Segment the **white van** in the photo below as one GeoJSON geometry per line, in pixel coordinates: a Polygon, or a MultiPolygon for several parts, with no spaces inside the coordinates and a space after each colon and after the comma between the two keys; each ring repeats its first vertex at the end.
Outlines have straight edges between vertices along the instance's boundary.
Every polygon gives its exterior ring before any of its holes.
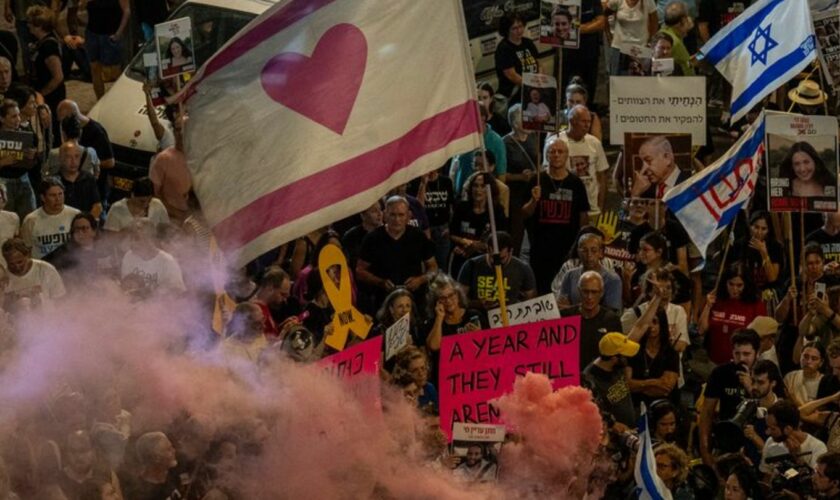
{"type": "MultiPolygon", "coordinates": [[[[142,84],[146,77],[143,61],[143,53],[154,53],[153,41],[138,52],[120,77],[88,114],[103,125],[108,133],[115,153],[116,167],[112,174],[117,197],[130,190],[131,180],[147,174],[151,157],[156,153],[157,142],[148,120],[142,84]]],[[[197,66],[201,65],[249,22],[280,0],[187,0],[169,15],[169,19],[190,17],[195,35],[194,46],[197,66]]],[[[500,38],[496,32],[497,20],[507,12],[517,11],[526,19],[532,38],[536,39],[539,18],[539,0],[462,0],[477,79],[495,82],[493,53],[500,38]]],[[[156,111],[162,119],[162,107],[156,111]]]]}
{"type": "MultiPolygon", "coordinates": [[[[108,133],[115,153],[116,167],[113,173],[114,187],[117,191],[130,191],[131,179],[146,175],[151,157],[156,152],[157,142],[148,118],[142,86],[146,73],[143,62],[143,54],[154,50],[151,42],[136,54],[121,76],[89,112],[89,116],[103,125],[108,133]]],[[[234,35],[253,19],[274,4],[278,0],[187,0],[171,13],[169,19],[191,18],[194,32],[204,28],[200,41],[197,35],[194,42],[196,62],[200,66],[234,35]]],[[[157,110],[162,117],[162,108],[157,110]]]]}

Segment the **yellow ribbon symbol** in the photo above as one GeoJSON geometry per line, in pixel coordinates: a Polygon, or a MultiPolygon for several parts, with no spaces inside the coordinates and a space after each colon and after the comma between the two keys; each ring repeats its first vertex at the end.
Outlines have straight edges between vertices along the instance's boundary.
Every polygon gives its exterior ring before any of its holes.
{"type": "Polygon", "coordinates": [[[325,344],[339,351],[344,349],[348,334],[351,330],[357,337],[363,339],[367,337],[371,324],[365,316],[352,305],[352,288],[349,271],[346,259],[341,250],[336,245],[328,244],[321,250],[318,260],[318,265],[324,288],[330,302],[335,312],[332,322],[332,332],[325,339],[325,344]],[[334,282],[328,271],[333,266],[340,266],[340,277],[338,287],[334,282]]]}

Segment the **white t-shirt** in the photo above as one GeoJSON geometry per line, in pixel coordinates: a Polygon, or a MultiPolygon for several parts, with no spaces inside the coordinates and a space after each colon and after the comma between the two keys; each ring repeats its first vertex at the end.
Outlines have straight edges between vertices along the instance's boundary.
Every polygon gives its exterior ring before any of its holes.
{"type": "Polygon", "coordinates": [[[547,158],[548,147],[558,138],[566,143],[569,149],[569,170],[580,178],[586,187],[590,208],[589,215],[596,215],[600,214],[598,199],[600,187],[597,178],[597,173],[609,171],[609,165],[601,142],[593,135],[587,134],[579,141],[571,140],[564,131],[556,135],[552,135],[547,138],[543,157],[547,158]]]}
{"type": "Polygon", "coordinates": [[[811,379],[806,379],[802,369],[789,372],[784,378],[784,383],[788,391],[798,399],[801,404],[810,402],[816,399],[819,385],[822,378],[821,374],[811,379]]]}
{"type": "MultiPolygon", "coordinates": [[[[800,454],[805,454],[800,457],[801,461],[808,464],[812,469],[816,469],[818,456],[819,457],[828,451],[824,443],[808,433],[806,438],[800,446],[800,454]]],[[[790,453],[785,444],[775,442],[772,438],[768,438],[763,449],[759,470],[763,473],[767,474],[773,472],[773,466],[767,464],[766,459],[790,453]]]]}
{"type": "MultiPolygon", "coordinates": [[[[127,204],[127,197],[112,205],[107,215],[106,221],[103,229],[111,231],[118,232],[130,227],[136,218],[131,213],[127,204]]],[[[156,226],[162,224],[169,224],[170,220],[164,205],[158,198],[152,198],[148,210],[148,219],[152,221],[156,226]]]]}
{"type": "Polygon", "coordinates": [[[80,213],[78,209],[65,205],[60,213],[53,215],[47,214],[42,207],[29,214],[25,217],[21,226],[21,238],[32,247],[32,256],[36,259],[41,259],[66,244],[69,240],[72,221],[75,216],[80,213]]]}
{"type": "Polygon", "coordinates": [[[33,306],[49,303],[65,295],[66,291],[62,280],[56,269],[50,264],[40,260],[32,259],[32,267],[24,276],[18,276],[8,273],[9,281],[5,294],[14,295],[20,297],[25,296],[30,298],[33,306]]]}
{"type": "Polygon", "coordinates": [[[181,268],[173,256],[163,251],[159,250],[156,256],[149,260],[144,260],[130,249],[123,258],[121,268],[121,279],[131,275],[141,278],[146,288],[152,291],[159,289],[181,292],[186,291],[182,276],[181,268]]]}
{"type": "Polygon", "coordinates": [[[615,23],[613,29],[613,36],[612,47],[618,48],[623,44],[642,45],[646,45],[648,40],[649,34],[647,27],[647,23],[648,17],[652,12],[656,12],[656,6],[653,0],[641,0],[633,7],[629,7],[626,0],[607,0],[607,7],[611,10],[616,12],[615,17],[615,23]]]}
{"type": "MultiPolygon", "coordinates": [[[[16,213],[8,211],[0,211],[0,247],[7,240],[12,238],[17,234],[20,227],[20,221],[19,217],[16,213]]],[[[6,263],[0,251],[0,266],[6,267],[6,263]]]]}

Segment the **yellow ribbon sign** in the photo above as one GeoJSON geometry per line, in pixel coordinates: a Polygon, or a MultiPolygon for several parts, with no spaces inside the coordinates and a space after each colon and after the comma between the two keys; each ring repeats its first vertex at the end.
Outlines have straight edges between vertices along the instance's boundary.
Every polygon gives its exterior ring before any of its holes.
{"type": "Polygon", "coordinates": [[[349,271],[346,259],[340,248],[332,244],[328,244],[321,250],[318,260],[318,265],[324,289],[335,312],[332,322],[332,331],[325,339],[325,344],[337,350],[343,350],[347,340],[348,334],[351,330],[358,337],[363,339],[367,337],[371,324],[365,316],[352,305],[352,288],[349,271]],[[340,266],[340,277],[338,287],[328,273],[328,269],[334,266],[340,266]]]}

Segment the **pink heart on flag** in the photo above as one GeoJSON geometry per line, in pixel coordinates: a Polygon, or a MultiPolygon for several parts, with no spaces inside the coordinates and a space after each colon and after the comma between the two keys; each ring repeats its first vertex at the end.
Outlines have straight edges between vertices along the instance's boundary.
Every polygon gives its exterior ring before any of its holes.
{"type": "Polygon", "coordinates": [[[264,66],[261,73],[261,85],[270,98],[339,134],[343,133],[359,92],[366,67],[367,53],[367,42],[361,30],[352,24],[338,24],[330,29],[320,38],[310,58],[298,53],[285,52],[272,57],[264,66]]]}

